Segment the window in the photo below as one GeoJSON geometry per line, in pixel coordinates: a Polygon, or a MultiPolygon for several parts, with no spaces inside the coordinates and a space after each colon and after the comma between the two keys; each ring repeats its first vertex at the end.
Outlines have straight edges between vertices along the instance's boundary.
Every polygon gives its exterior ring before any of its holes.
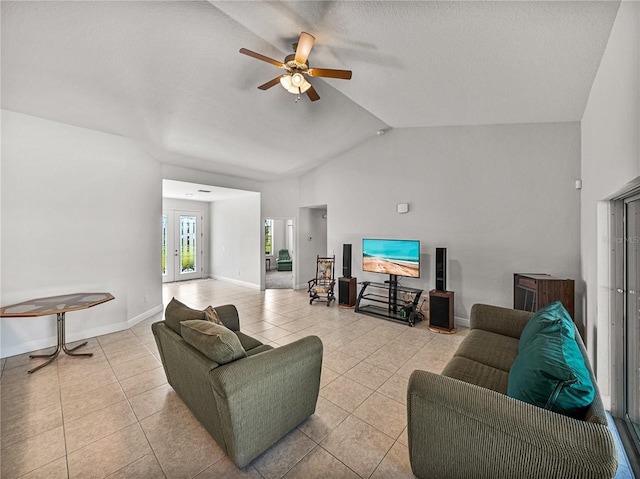
{"type": "Polygon", "coordinates": [[[272,255],[273,235],[273,220],[269,219],[266,219],[264,224],[265,228],[265,255],[272,255]]]}

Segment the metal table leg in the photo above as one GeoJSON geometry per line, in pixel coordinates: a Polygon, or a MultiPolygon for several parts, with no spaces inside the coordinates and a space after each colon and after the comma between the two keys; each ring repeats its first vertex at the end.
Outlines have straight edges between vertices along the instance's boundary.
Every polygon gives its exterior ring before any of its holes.
{"type": "Polygon", "coordinates": [[[57,345],[55,351],[50,354],[29,355],[30,358],[35,358],[46,357],[50,358],[49,360],[28,371],[28,373],[32,373],[46,366],[54,361],[62,349],[67,355],[74,356],[82,356],[91,357],[94,353],[75,353],[71,352],[89,343],[87,341],[72,348],[67,348],[65,341],[65,312],[57,313],[57,345]]]}

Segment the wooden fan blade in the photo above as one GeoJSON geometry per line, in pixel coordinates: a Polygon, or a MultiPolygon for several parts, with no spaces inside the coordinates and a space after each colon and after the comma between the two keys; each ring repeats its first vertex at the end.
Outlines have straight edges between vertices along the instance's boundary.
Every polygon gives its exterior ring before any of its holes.
{"type": "Polygon", "coordinates": [[[315,41],[315,37],[303,31],[300,35],[295,54],[295,61],[302,64],[306,63],[307,59],[315,41]]]}
{"type": "Polygon", "coordinates": [[[306,93],[311,101],[316,101],[320,99],[320,97],[312,85],[306,92],[306,93]]]}
{"type": "Polygon", "coordinates": [[[321,77],[325,77],[343,79],[350,80],[352,77],[352,72],[348,70],[325,69],[319,68],[310,68],[307,73],[312,76],[321,77]]]}
{"type": "Polygon", "coordinates": [[[280,80],[281,76],[279,76],[264,84],[259,86],[258,89],[265,90],[266,90],[274,86],[280,82],[280,80]]]}
{"type": "Polygon", "coordinates": [[[284,64],[281,62],[258,53],[252,51],[242,47],[239,51],[241,53],[249,56],[266,62],[274,65],[281,68],[284,68],[284,64]]]}

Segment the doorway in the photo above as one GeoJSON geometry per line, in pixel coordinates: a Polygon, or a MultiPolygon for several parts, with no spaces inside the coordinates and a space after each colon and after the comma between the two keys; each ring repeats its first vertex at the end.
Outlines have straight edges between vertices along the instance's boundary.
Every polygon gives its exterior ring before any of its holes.
{"type": "Polygon", "coordinates": [[[300,279],[305,281],[302,287],[306,287],[308,279],[314,278],[316,273],[317,256],[329,256],[333,255],[333,251],[328,250],[328,224],[327,205],[318,205],[314,206],[304,207],[299,208],[299,233],[300,239],[298,249],[299,267],[298,272],[300,279]]]}
{"type": "Polygon", "coordinates": [[[202,226],[203,218],[200,211],[164,211],[162,218],[162,274],[163,282],[171,282],[198,279],[203,278],[203,233],[202,226]]]}
{"type": "Polygon", "coordinates": [[[294,239],[294,223],[293,219],[285,219],[269,218],[264,220],[264,226],[265,234],[264,241],[265,263],[265,289],[294,289],[294,269],[297,265],[295,260],[296,255],[294,239]],[[280,254],[289,256],[290,262],[278,261],[280,254]]]}

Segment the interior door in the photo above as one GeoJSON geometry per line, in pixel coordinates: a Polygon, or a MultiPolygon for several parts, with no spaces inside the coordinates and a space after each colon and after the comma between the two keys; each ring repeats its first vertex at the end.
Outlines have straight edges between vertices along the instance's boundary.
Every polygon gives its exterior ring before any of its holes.
{"type": "Polygon", "coordinates": [[[163,282],[170,282],[197,279],[203,278],[203,244],[202,213],[198,211],[164,211],[162,221],[162,272],[163,282]]]}

